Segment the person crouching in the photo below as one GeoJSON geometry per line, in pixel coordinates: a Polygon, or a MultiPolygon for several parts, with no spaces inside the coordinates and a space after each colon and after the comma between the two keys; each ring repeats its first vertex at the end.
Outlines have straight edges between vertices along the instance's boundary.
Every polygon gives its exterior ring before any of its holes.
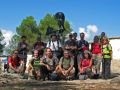
{"type": "Polygon", "coordinates": [[[27,79],[34,79],[39,80],[40,78],[40,61],[39,54],[38,50],[34,50],[33,57],[29,60],[28,67],[29,78],[27,79]]]}
{"type": "Polygon", "coordinates": [[[82,80],[84,80],[90,77],[91,77],[92,71],[91,67],[92,69],[92,61],[90,53],[88,50],[85,50],[83,54],[83,58],[80,58],[80,59],[78,66],[79,72],[78,76],[79,74],[79,79],[82,80]]]}
{"type": "Polygon", "coordinates": [[[57,78],[56,70],[58,66],[58,58],[54,56],[51,49],[50,48],[46,48],[44,56],[40,59],[40,66],[41,76],[43,80],[56,80],[57,78]],[[54,76],[54,77],[53,78],[53,76],[54,76]]]}
{"type": "Polygon", "coordinates": [[[61,75],[61,79],[65,80],[69,80],[74,78],[75,69],[73,68],[74,64],[74,62],[73,58],[70,57],[70,52],[67,50],[64,51],[64,56],[62,57],[61,58],[59,62],[59,71],[58,69],[59,73],[60,77],[61,75]]]}

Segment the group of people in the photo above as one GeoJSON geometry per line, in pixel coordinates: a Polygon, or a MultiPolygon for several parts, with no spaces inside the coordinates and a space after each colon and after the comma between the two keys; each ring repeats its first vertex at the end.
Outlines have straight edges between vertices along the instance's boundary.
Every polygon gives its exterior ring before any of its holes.
{"type": "Polygon", "coordinates": [[[52,34],[50,39],[46,44],[43,42],[38,37],[38,39],[33,46],[32,54],[33,54],[31,59],[29,60],[28,67],[26,67],[27,58],[27,54],[28,50],[29,50],[28,45],[26,42],[26,36],[22,36],[21,38],[21,42],[18,43],[18,49],[14,50],[13,54],[10,56],[8,58],[9,71],[10,73],[14,73],[23,74],[28,73],[28,79],[45,80],[65,80],[82,79],[82,80],[90,78],[96,79],[101,77],[100,76],[105,79],[109,79],[111,74],[110,65],[111,65],[112,55],[112,48],[109,42],[109,40],[105,34],[105,32],[102,32],[100,36],[94,36],[93,42],[89,43],[83,38],[85,38],[85,34],[84,33],[80,33],[80,40],[77,40],[77,33],[73,33],[69,34],[69,39],[65,41],[64,40],[64,44],[62,44],[60,39],[54,34],[52,34]],[[102,62],[102,70],[100,70],[101,64],[102,62]]]}

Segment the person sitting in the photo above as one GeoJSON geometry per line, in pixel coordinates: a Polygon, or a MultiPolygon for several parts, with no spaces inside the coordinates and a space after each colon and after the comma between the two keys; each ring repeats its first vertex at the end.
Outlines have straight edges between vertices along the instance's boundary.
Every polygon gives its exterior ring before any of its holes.
{"type": "Polygon", "coordinates": [[[40,60],[40,66],[41,76],[43,80],[48,79],[54,78],[54,79],[56,78],[50,76],[54,73],[56,73],[56,69],[58,65],[58,58],[56,57],[52,54],[52,50],[50,48],[46,48],[45,53],[45,54],[40,60]]]}
{"type": "Polygon", "coordinates": [[[92,59],[89,51],[87,50],[85,50],[83,54],[83,58],[80,58],[80,61],[78,65],[79,73],[79,79],[82,80],[80,79],[84,80],[91,76],[92,72],[92,68],[91,70],[92,66],[92,59]]]}
{"type": "Polygon", "coordinates": [[[58,69],[59,73],[60,77],[61,75],[61,79],[66,79],[64,80],[69,79],[73,79],[74,77],[75,69],[73,68],[74,64],[74,62],[73,58],[70,57],[70,52],[67,50],[64,51],[64,56],[62,57],[61,58],[59,62],[59,71],[58,69]]]}
{"type": "Polygon", "coordinates": [[[34,54],[32,58],[30,60],[28,64],[28,67],[29,79],[36,79],[36,80],[40,79],[40,60],[38,52],[38,50],[34,50],[34,53],[32,54],[34,54]]]}
{"type": "Polygon", "coordinates": [[[10,72],[11,73],[15,73],[19,74],[23,72],[24,70],[24,62],[19,59],[18,54],[18,50],[14,50],[12,55],[8,57],[9,73],[10,72]]]}

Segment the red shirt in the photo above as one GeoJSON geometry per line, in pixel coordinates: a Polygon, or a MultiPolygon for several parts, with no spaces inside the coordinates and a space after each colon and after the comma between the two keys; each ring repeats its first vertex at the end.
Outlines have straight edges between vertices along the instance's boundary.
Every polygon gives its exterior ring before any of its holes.
{"type": "Polygon", "coordinates": [[[8,56],[8,64],[10,64],[11,63],[14,68],[16,68],[20,65],[19,60],[18,58],[13,59],[11,55],[9,58],[8,56]]]}
{"type": "Polygon", "coordinates": [[[90,65],[90,59],[82,59],[81,62],[81,67],[86,67],[90,65]]]}
{"type": "Polygon", "coordinates": [[[101,53],[101,45],[98,43],[92,43],[92,52],[91,50],[92,54],[97,54],[101,53]]]}

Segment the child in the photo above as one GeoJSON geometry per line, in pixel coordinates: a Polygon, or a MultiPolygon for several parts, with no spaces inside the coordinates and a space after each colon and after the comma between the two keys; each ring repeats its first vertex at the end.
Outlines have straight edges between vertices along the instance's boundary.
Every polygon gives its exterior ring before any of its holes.
{"type": "Polygon", "coordinates": [[[95,36],[94,39],[94,41],[91,45],[91,50],[93,58],[93,65],[92,69],[94,74],[93,78],[97,79],[98,77],[99,79],[100,72],[101,58],[102,60],[101,49],[101,45],[99,41],[99,37],[97,36],[95,36]]]}
{"type": "Polygon", "coordinates": [[[103,36],[102,43],[102,52],[103,56],[102,67],[102,75],[104,79],[109,79],[111,74],[110,72],[111,70],[110,69],[112,57],[112,48],[110,44],[109,45],[109,41],[108,38],[104,37],[103,36]]]}
{"type": "Polygon", "coordinates": [[[83,79],[82,80],[86,79],[91,76],[92,71],[91,66],[92,68],[92,59],[89,51],[87,50],[85,50],[83,54],[83,58],[81,59],[80,60],[79,65],[78,63],[79,75],[79,79],[83,79]]]}

